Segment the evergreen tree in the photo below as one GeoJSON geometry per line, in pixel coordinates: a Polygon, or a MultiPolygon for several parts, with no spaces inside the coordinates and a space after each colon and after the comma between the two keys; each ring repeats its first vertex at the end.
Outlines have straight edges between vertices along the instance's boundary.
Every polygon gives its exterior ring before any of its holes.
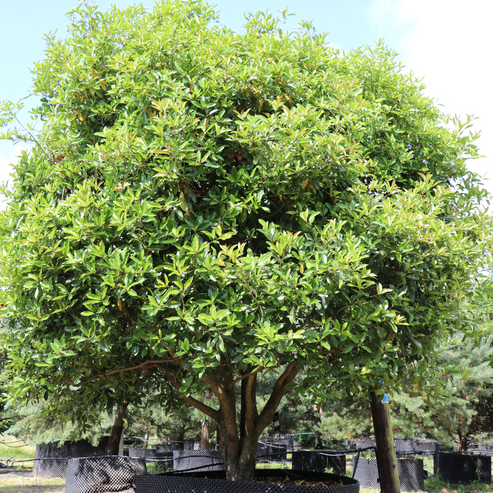
{"type": "Polygon", "coordinates": [[[46,395],[66,411],[67,418],[85,416],[94,398],[119,411],[113,429],[121,433],[122,411],[129,402],[138,405],[162,381],[162,405],[174,395],[219,423],[223,457],[228,479],[253,480],[257,439],[271,421],[284,396],[294,387],[300,396],[325,400],[337,389],[349,395],[382,393],[381,380],[389,390],[398,389],[412,371],[416,383],[425,378],[439,341],[459,330],[472,330],[463,299],[492,248],[491,219],[484,210],[480,178],[466,168],[467,159],[476,157],[475,135],[468,132],[469,123],[447,118],[422,91],[422,83],[403,71],[393,52],[381,43],[345,54],[327,47],[326,38],[303,21],[295,35],[282,29],[282,19],[264,13],[250,16],[241,35],[218,25],[215,10],[200,0],[159,2],[149,11],[140,6],[103,13],[86,3],[71,12],[69,33],[62,41],[48,35],[45,59],[34,66],[34,92],[41,100],[33,115],[38,126],[15,127],[16,114],[23,104],[6,102],[0,106],[0,121],[6,138],[27,140],[33,148],[17,162],[7,210],[0,216],[2,284],[12,325],[8,338],[12,391],[19,399],[36,400],[46,395]],[[263,407],[255,392],[259,375],[275,368],[279,375],[263,407]],[[203,401],[207,391],[217,396],[218,407],[203,401]]]}
{"type": "MultiPolygon", "coordinates": [[[[440,349],[435,374],[430,373],[429,378],[411,386],[406,390],[393,393],[390,397],[394,435],[405,438],[420,437],[434,438],[444,445],[451,446],[458,441],[460,450],[466,450],[471,442],[484,432],[493,432],[493,416],[490,405],[493,399],[493,369],[491,363],[493,356],[492,335],[478,340],[462,337],[449,343],[440,349]]],[[[333,405],[329,408],[334,413],[323,418],[319,428],[326,439],[351,439],[372,435],[370,409],[358,402],[345,406],[333,401],[333,405]]]]}

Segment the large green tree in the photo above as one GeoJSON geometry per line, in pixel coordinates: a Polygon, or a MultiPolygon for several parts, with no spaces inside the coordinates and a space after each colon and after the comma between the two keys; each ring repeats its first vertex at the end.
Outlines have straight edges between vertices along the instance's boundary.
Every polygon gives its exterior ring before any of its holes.
{"type": "MultiPolygon", "coordinates": [[[[5,137],[27,140],[33,146],[16,165],[9,205],[2,217],[2,284],[6,290],[13,392],[29,400],[47,393],[68,403],[72,394],[82,402],[68,413],[84,413],[92,397],[118,403],[130,394],[143,397],[161,375],[184,401],[219,422],[221,447],[229,479],[252,479],[256,442],[289,389],[324,400],[336,388],[349,394],[379,391],[382,381],[392,389],[412,370],[415,380],[433,357],[439,339],[458,328],[467,331],[469,323],[463,296],[490,249],[490,219],[481,208],[485,195],[476,176],[465,168],[467,159],[475,156],[474,135],[468,134],[468,124],[449,119],[422,92],[422,83],[403,71],[394,54],[381,43],[346,54],[328,47],[325,38],[304,21],[295,34],[282,30],[282,20],[266,14],[250,15],[241,35],[219,25],[214,10],[200,1],[158,2],[152,10],[136,7],[103,13],[85,4],[70,14],[71,24],[65,40],[47,36],[46,58],[34,66],[34,94],[41,98],[30,127],[6,127],[5,137]],[[273,368],[280,371],[264,406],[256,406],[256,376],[273,368]],[[214,407],[200,398],[210,390],[220,403],[214,407]],[[240,387],[241,405],[237,420],[235,386],[240,387]]],[[[15,122],[21,104],[5,103],[2,110],[3,123],[15,122]]]]}

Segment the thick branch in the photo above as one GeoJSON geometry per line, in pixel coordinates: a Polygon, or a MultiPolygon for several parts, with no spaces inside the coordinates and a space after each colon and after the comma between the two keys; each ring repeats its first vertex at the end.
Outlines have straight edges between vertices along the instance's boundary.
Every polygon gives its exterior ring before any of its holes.
{"type": "Polygon", "coordinates": [[[245,391],[243,397],[245,401],[245,431],[249,436],[254,430],[254,424],[255,420],[258,416],[257,404],[256,397],[256,373],[252,373],[246,381],[245,387],[245,391]]]}
{"type": "Polygon", "coordinates": [[[76,387],[80,387],[94,380],[99,379],[104,379],[112,375],[125,372],[137,370],[146,370],[152,368],[159,367],[160,364],[165,363],[174,363],[178,362],[174,359],[169,359],[165,360],[149,360],[136,366],[117,369],[104,373],[100,373],[85,380],[81,383],[76,385],[72,384],[76,387]]]}
{"type": "Polygon", "coordinates": [[[205,414],[211,418],[219,422],[220,420],[221,413],[213,408],[190,396],[186,396],[179,390],[181,385],[178,379],[166,369],[160,367],[160,370],[164,372],[169,377],[170,383],[174,386],[177,391],[180,398],[197,409],[205,414]]]}
{"type": "MultiPolygon", "coordinates": [[[[242,376],[241,381],[241,407],[240,430],[240,438],[243,442],[246,436],[251,435],[253,431],[254,421],[258,415],[256,401],[256,372],[252,372],[252,367],[249,366],[248,368],[242,376]]],[[[239,380],[238,378],[235,382],[239,380]]]]}
{"type": "Polygon", "coordinates": [[[286,385],[293,382],[300,369],[295,363],[290,363],[282,375],[277,379],[270,397],[259,416],[255,421],[255,432],[258,436],[272,420],[282,398],[288,391],[286,385]]]}

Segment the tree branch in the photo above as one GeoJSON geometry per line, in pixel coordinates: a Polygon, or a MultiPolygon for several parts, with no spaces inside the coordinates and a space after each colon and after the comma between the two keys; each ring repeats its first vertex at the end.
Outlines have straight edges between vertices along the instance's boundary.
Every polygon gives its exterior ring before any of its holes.
{"type": "Polygon", "coordinates": [[[256,372],[251,373],[246,381],[244,394],[243,398],[245,399],[245,430],[248,435],[252,434],[254,430],[254,426],[255,420],[258,416],[257,404],[256,397],[256,372]]]}
{"type": "Polygon", "coordinates": [[[176,363],[175,359],[168,359],[166,360],[149,360],[145,362],[135,366],[118,369],[105,373],[99,373],[99,374],[89,378],[76,386],[77,387],[81,387],[89,382],[100,378],[103,379],[115,374],[130,371],[141,369],[146,370],[155,367],[159,367],[160,364],[165,363],[176,363]]]}
{"type": "Polygon", "coordinates": [[[220,412],[207,405],[196,399],[190,396],[186,396],[179,390],[181,385],[178,379],[168,370],[161,367],[157,367],[167,375],[170,381],[173,386],[177,391],[180,398],[197,409],[218,422],[220,421],[220,412]]]}
{"type": "Polygon", "coordinates": [[[273,419],[275,413],[282,398],[288,391],[286,387],[290,382],[291,384],[301,368],[294,363],[290,363],[281,376],[277,379],[270,397],[260,414],[255,421],[255,432],[258,436],[273,419]]]}

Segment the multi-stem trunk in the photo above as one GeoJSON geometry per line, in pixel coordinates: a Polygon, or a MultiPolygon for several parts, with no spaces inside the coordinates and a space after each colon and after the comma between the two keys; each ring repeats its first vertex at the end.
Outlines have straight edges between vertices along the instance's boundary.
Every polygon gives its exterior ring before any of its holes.
{"type": "MultiPolygon", "coordinates": [[[[181,380],[174,374],[165,368],[160,368],[165,372],[182,399],[217,422],[220,439],[220,446],[226,473],[226,479],[234,481],[253,481],[255,477],[255,465],[257,442],[262,431],[271,423],[282,398],[288,391],[288,385],[293,382],[300,369],[295,363],[290,363],[276,381],[270,397],[260,413],[257,408],[256,393],[257,370],[251,367],[245,368],[243,374],[239,378],[233,379],[233,368],[228,364],[217,367],[217,377],[203,377],[203,381],[207,384],[219,401],[219,409],[215,409],[203,402],[180,392],[181,380]],[[240,422],[237,424],[236,407],[235,384],[241,382],[241,405],[240,422]]],[[[175,358],[175,362],[184,365],[179,358],[175,358]]]]}
{"type": "Polygon", "coordinates": [[[260,413],[257,408],[256,393],[257,376],[249,368],[241,382],[241,407],[239,428],[236,421],[235,396],[233,385],[226,388],[222,387],[217,394],[220,404],[220,445],[227,479],[234,481],[255,481],[255,463],[258,438],[262,432],[272,421],[276,410],[282,398],[288,390],[285,386],[292,382],[300,368],[291,363],[278,379],[268,401],[260,413]]]}

